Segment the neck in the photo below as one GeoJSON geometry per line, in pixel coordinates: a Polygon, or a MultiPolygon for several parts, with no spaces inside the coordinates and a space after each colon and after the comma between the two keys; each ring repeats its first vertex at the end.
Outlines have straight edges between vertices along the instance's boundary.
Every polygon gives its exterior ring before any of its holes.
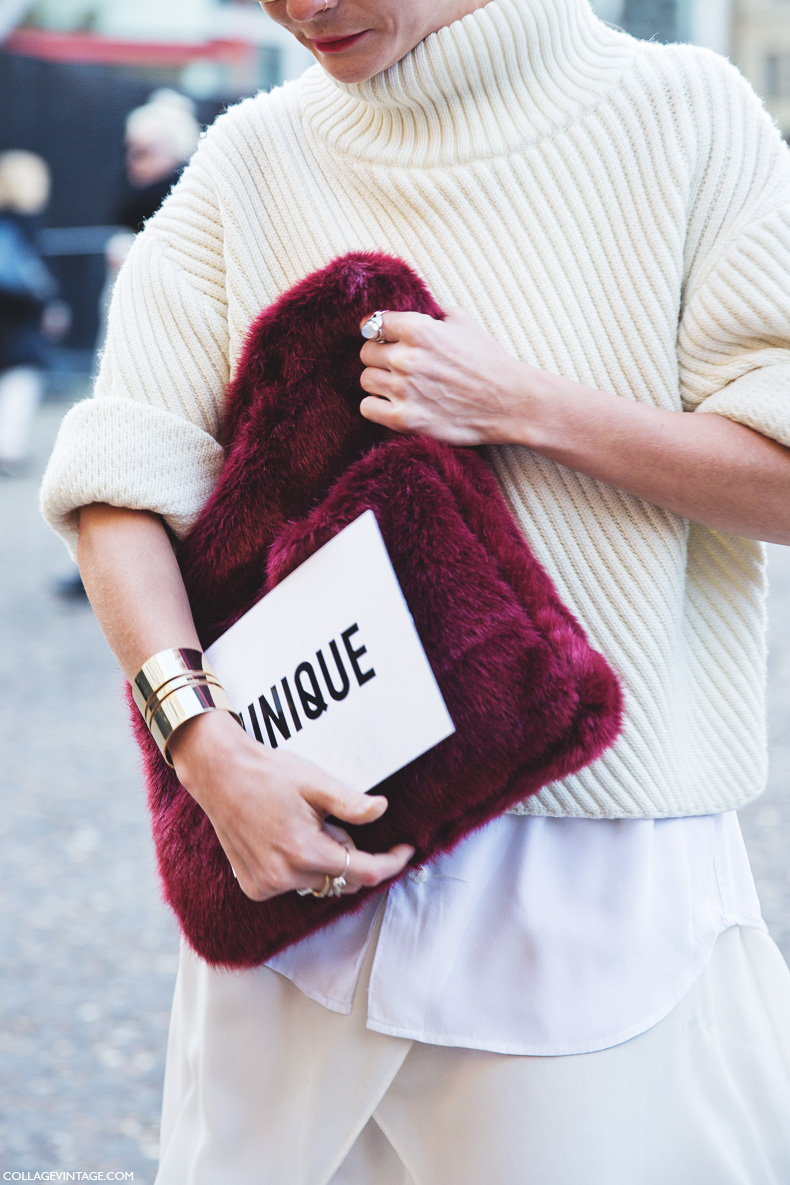
{"type": "Polygon", "coordinates": [[[363,83],[339,83],[316,68],[306,77],[305,113],[311,133],[337,154],[412,167],[457,163],[515,151],[576,120],[616,83],[633,54],[635,41],[599,22],[586,0],[497,0],[471,5],[459,4],[468,14],[430,35],[396,65],[363,83]]]}
{"type": "Polygon", "coordinates": [[[438,31],[442,28],[475,12],[479,9],[484,7],[492,0],[447,0],[446,4],[436,7],[442,11],[437,11],[438,20],[433,31],[438,31]]]}

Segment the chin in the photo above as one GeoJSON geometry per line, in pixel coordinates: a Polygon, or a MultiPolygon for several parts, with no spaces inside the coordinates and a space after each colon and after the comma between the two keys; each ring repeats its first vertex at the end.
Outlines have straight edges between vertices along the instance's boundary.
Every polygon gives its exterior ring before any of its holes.
{"type": "Polygon", "coordinates": [[[339,82],[348,83],[364,82],[387,69],[399,60],[399,56],[393,56],[382,53],[377,54],[369,50],[358,54],[339,55],[322,55],[311,49],[313,55],[324,70],[339,82]]]}
{"type": "Polygon", "coordinates": [[[320,63],[327,73],[341,83],[360,83],[368,80],[386,68],[385,66],[356,66],[351,63],[343,64],[335,62],[326,62],[319,58],[320,63]]]}

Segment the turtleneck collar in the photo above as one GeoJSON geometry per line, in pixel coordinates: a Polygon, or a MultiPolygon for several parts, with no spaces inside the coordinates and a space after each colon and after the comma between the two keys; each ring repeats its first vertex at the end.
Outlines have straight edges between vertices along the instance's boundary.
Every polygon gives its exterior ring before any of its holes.
{"type": "Polygon", "coordinates": [[[351,84],[337,82],[317,65],[303,79],[303,112],[309,130],[331,152],[384,165],[429,167],[495,156],[522,148],[581,117],[618,81],[637,44],[632,39],[604,24],[594,15],[587,0],[492,0],[486,5],[426,38],[405,58],[368,81],[351,84]]]}

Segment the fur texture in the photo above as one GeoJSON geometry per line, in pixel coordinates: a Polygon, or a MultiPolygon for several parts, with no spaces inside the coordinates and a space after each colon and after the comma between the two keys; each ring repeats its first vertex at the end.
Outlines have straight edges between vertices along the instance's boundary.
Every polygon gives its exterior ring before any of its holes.
{"type": "MultiPolygon", "coordinates": [[[[225,435],[228,456],[219,484],[178,556],[203,645],[208,646],[266,592],[364,510],[374,511],[410,610],[456,728],[455,734],[380,785],[390,804],[381,821],[352,831],[359,847],[378,852],[401,840],[416,845],[415,865],[451,848],[465,835],[548,783],[578,770],[599,756],[619,733],[622,706],[619,682],[601,655],[594,651],[524,541],[483,458],[475,452],[415,436],[394,436],[360,417],[360,321],[375,308],[408,309],[443,315],[421,282],[402,261],[380,255],[356,254],[343,257],[305,279],[261,314],[251,330],[237,377],[230,390],[225,435]]],[[[358,909],[371,889],[346,898],[319,900],[289,894],[254,904],[240,890],[207,817],[168,769],[135,709],[135,732],[144,752],[155,841],[166,896],[189,942],[209,963],[230,967],[251,967],[348,910],[358,909]]]]}

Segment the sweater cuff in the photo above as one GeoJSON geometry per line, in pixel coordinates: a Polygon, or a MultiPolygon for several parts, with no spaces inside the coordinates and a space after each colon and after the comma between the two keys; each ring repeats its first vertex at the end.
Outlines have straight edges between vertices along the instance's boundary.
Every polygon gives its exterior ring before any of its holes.
{"type": "Polygon", "coordinates": [[[76,559],[80,507],[97,502],[160,514],[177,537],[182,537],[190,530],[217,482],[225,452],[213,437],[189,421],[154,406],[120,398],[103,397],[84,400],[71,409],[64,419],[41,487],[41,510],[49,525],[64,538],[71,554],[76,559]]]}
{"type": "Polygon", "coordinates": [[[707,397],[696,410],[718,414],[747,426],[783,445],[790,447],[790,362],[763,367],[750,371],[717,392],[707,397]]]}

